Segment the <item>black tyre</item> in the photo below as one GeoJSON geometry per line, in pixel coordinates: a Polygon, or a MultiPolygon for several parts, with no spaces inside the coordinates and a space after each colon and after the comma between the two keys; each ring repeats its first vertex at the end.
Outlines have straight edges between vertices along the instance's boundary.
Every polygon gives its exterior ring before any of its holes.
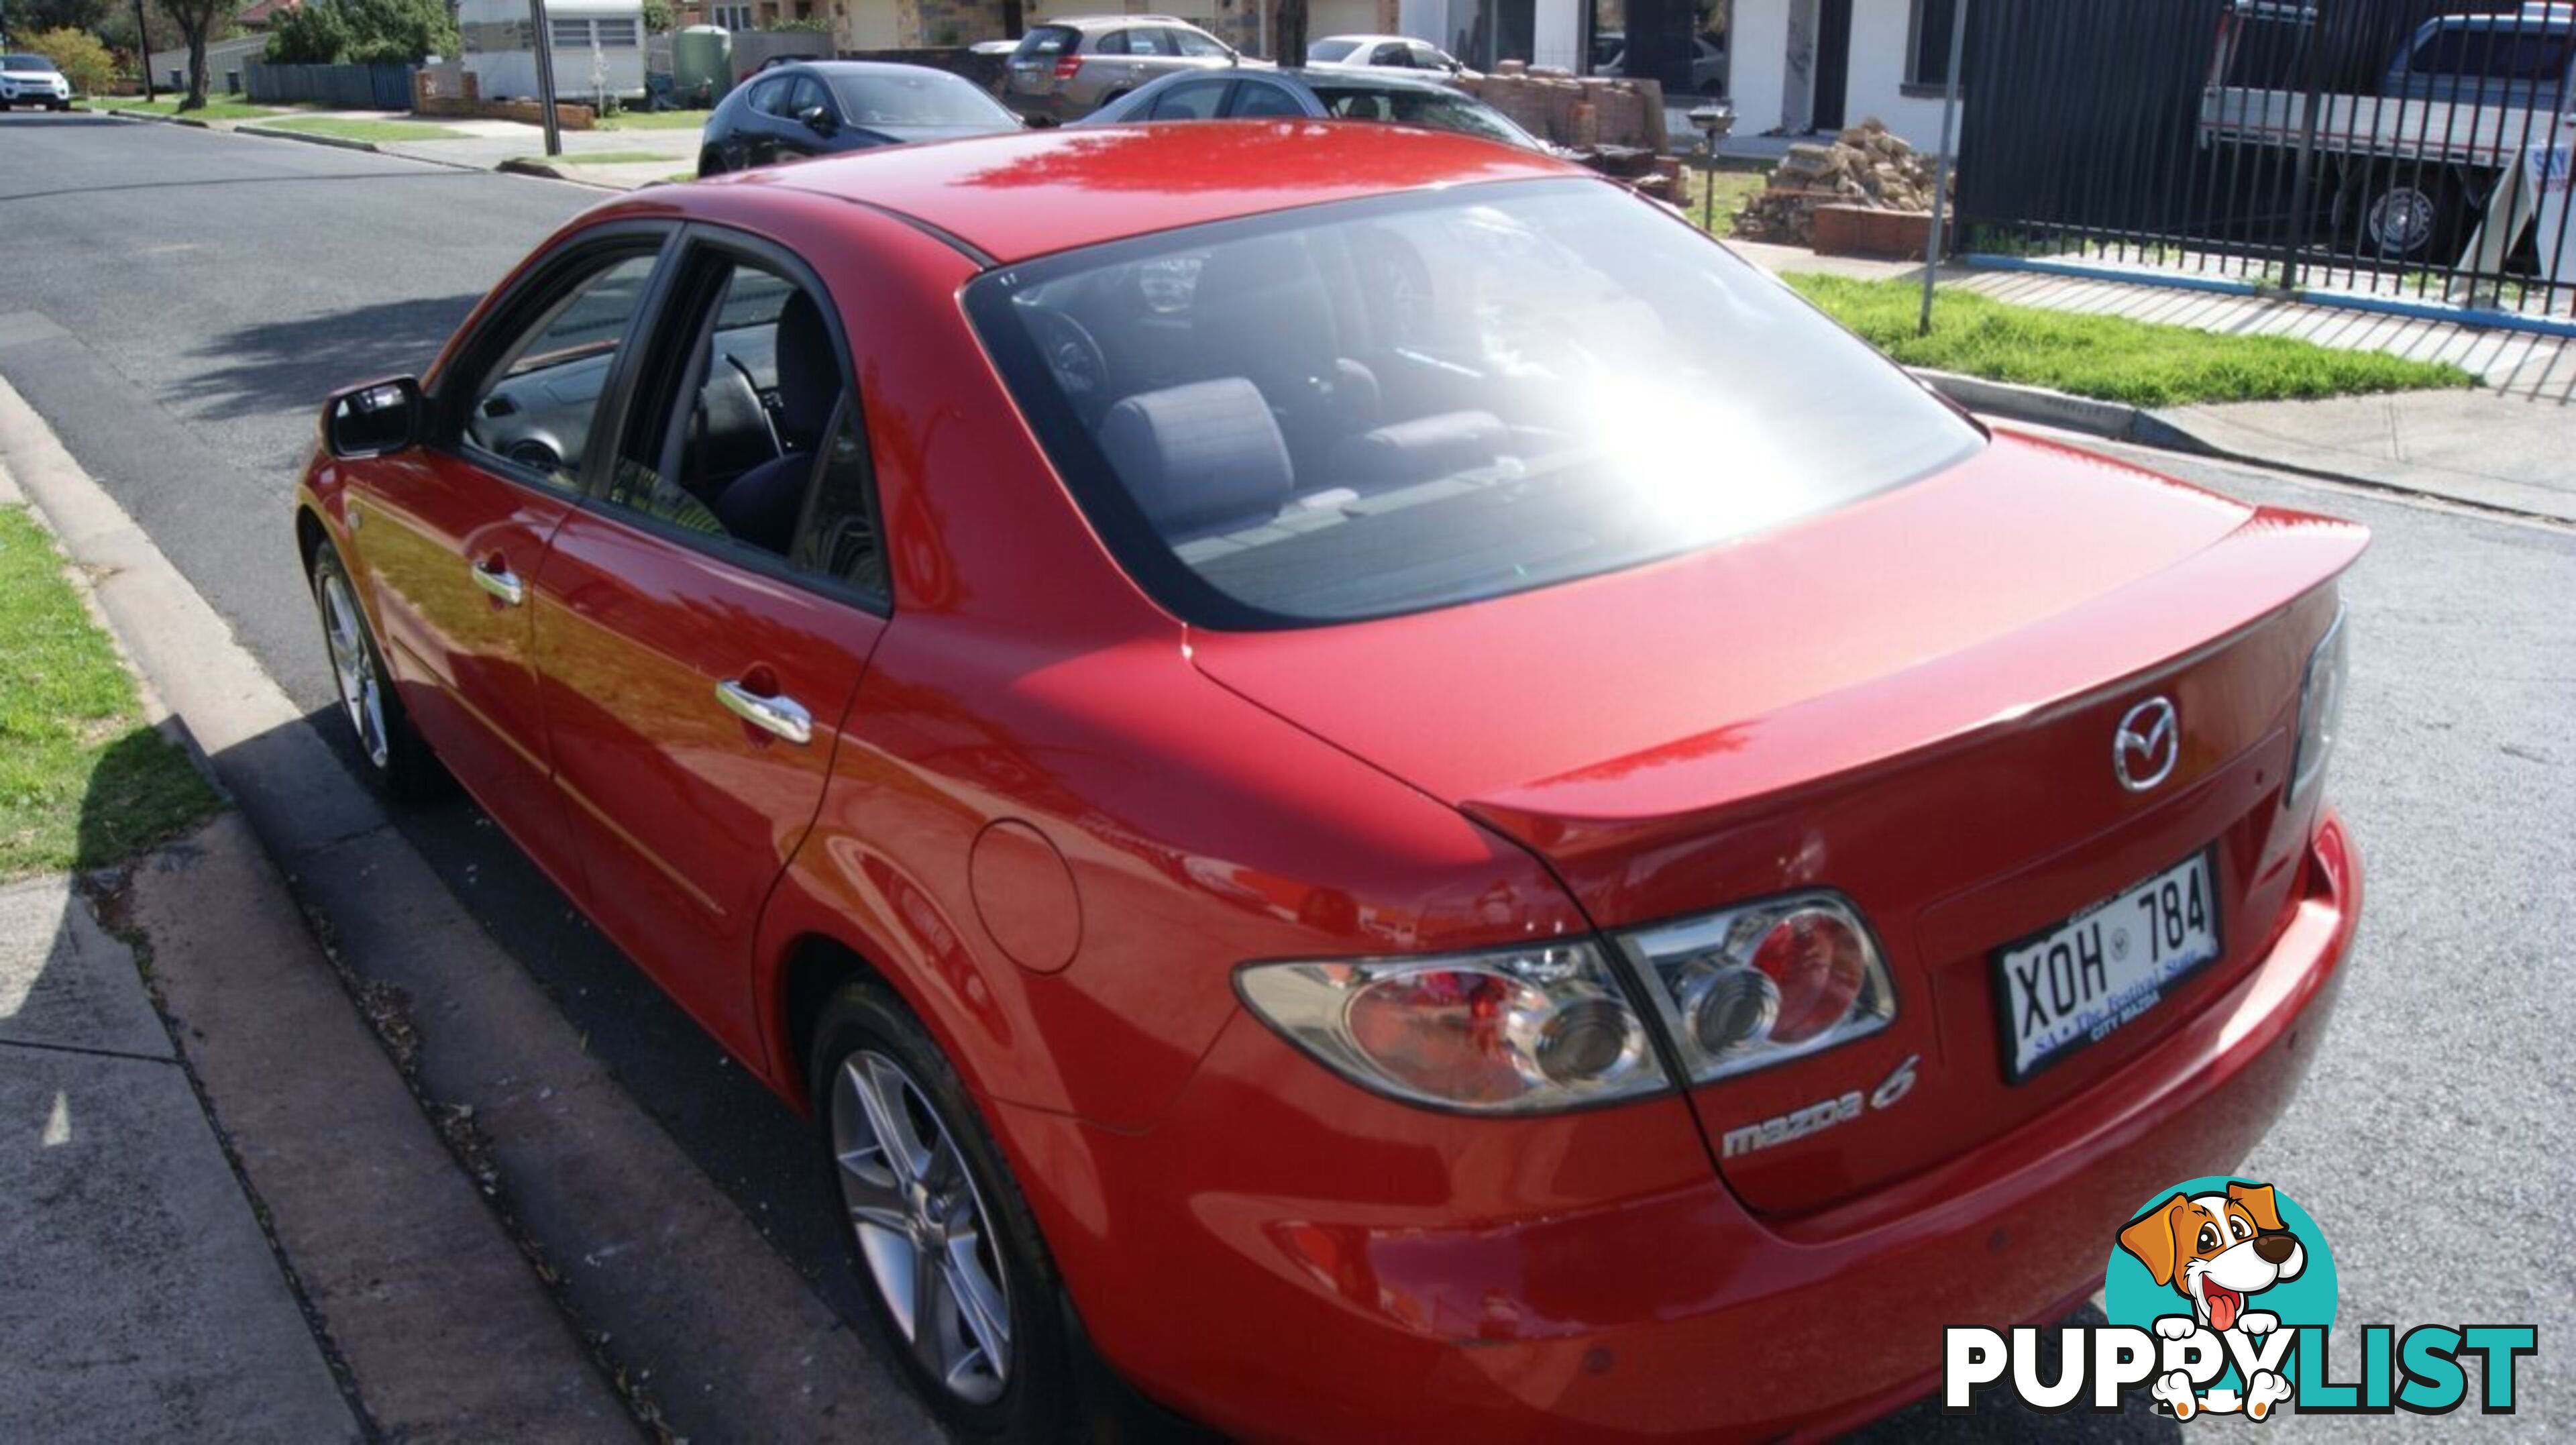
{"type": "Polygon", "coordinates": [[[2446,264],[2455,258],[2464,233],[2465,204],[2459,183],[2447,168],[2429,165],[2391,164],[2373,168],[2367,175],[2353,215],[2358,250],[2366,257],[2420,264],[2446,264]]]}
{"type": "Polygon", "coordinates": [[[448,775],[412,724],[389,677],[347,569],[332,543],[325,539],[312,559],[310,579],[336,686],[357,753],[370,779],[392,798],[405,802],[427,801],[443,795],[451,785],[448,775]]]}
{"type": "Polygon", "coordinates": [[[826,1005],[816,1026],[809,1085],[825,1160],[844,1211],[841,1235],[861,1276],[877,1340],[942,1422],[961,1438],[1033,1442],[1069,1438],[1077,1431],[1067,1314],[1052,1266],[1027,1205],[954,1070],[910,1011],[880,983],[849,984],[826,1005]]]}

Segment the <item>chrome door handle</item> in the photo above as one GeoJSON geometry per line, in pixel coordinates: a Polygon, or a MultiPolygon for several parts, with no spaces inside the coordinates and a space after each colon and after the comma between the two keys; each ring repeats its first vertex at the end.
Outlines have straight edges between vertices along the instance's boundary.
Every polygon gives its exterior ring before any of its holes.
{"type": "Polygon", "coordinates": [[[728,710],[743,721],[797,745],[809,744],[812,734],[812,721],[810,712],[791,698],[783,696],[762,696],[745,689],[739,681],[728,679],[718,683],[715,688],[716,699],[728,710]]]}
{"type": "Polygon", "coordinates": [[[475,583],[485,591],[505,605],[518,606],[524,601],[525,589],[523,582],[505,567],[496,569],[479,563],[469,567],[475,583]]]}

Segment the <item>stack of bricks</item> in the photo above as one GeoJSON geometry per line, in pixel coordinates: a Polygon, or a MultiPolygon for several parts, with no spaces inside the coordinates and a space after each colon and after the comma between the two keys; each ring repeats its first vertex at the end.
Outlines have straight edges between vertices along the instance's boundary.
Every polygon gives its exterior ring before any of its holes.
{"type": "Polygon", "coordinates": [[[1537,136],[1582,151],[1601,146],[1630,147],[1661,155],[1668,147],[1662,90],[1659,82],[1594,76],[1578,77],[1564,69],[1504,60],[1493,73],[1463,79],[1464,88],[1537,136]]]}
{"type": "MultiPolygon", "coordinates": [[[[423,66],[413,72],[413,114],[430,117],[503,119],[541,125],[544,111],[536,100],[492,100],[481,97],[479,76],[459,65],[423,66]]],[[[570,130],[588,130],[594,128],[591,106],[559,102],[555,108],[559,128],[570,130]]]]}

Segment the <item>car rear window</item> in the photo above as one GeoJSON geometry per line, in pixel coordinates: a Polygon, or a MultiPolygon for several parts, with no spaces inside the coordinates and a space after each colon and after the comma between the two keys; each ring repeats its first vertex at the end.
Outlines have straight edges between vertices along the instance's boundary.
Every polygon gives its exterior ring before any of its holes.
{"type": "Polygon", "coordinates": [[[1309,44],[1307,55],[1309,62],[1327,64],[1343,62],[1362,47],[1363,42],[1349,39],[1328,39],[1309,44]]]}
{"type": "Polygon", "coordinates": [[[2410,59],[2412,73],[2489,81],[2534,81],[2556,83],[2568,74],[2576,32],[2546,30],[2535,24],[2526,28],[2509,21],[2471,25],[2446,25],[2427,38],[2410,59]]]}
{"type": "Polygon", "coordinates": [[[1025,34],[1011,58],[1015,61],[1026,61],[1036,59],[1051,59],[1073,49],[1079,40],[1079,32],[1069,27],[1055,26],[1043,26],[1031,30],[1025,34]]]}
{"type": "Polygon", "coordinates": [[[1954,464],[1983,444],[1979,431],[1774,280],[1647,202],[1603,182],[1570,179],[1461,185],[1162,233],[1000,269],[969,288],[969,313],[1053,461],[1123,566],[1180,618],[1218,629],[1312,626],[1471,602],[1632,567],[1733,541],[1852,503],[1954,464]]]}

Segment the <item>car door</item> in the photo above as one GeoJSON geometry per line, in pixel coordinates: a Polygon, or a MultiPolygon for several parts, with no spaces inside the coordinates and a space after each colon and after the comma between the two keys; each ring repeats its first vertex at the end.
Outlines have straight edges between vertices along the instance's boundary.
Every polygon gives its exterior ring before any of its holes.
{"type": "Polygon", "coordinates": [[[840,115],[827,87],[814,75],[801,73],[794,76],[783,103],[783,113],[777,123],[778,149],[781,159],[821,154],[834,148],[829,137],[839,129],[840,115]],[[818,130],[806,116],[820,110],[824,129],[818,130]]]}
{"type": "Polygon", "coordinates": [[[1227,99],[1223,114],[1228,118],[1307,117],[1309,111],[1297,92],[1286,84],[1257,74],[1246,74],[1236,79],[1233,92],[1227,99]]]}
{"type": "Polygon", "coordinates": [[[546,603],[537,640],[548,739],[599,925],[730,1048],[747,1057],[758,1042],[747,970],[758,912],[819,807],[843,718],[887,613],[855,391],[831,300],[803,267],[777,248],[718,228],[691,227],[617,431],[616,455],[585,505],[563,520],[536,586],[546,603]]]}
{"type": "Polygon", "coordinates": [[[1142,118],[1154,121],[1182,121],[1215,119],[1222,110],[1226,91],[1233,82],[1225,76],[1177,81],[1157,91],[1149,114],[1142,118]]]}
{"type": "Polygon", "coordinates": [[[751,94],[742,125],[741,135],[747,166],[773,164],[780,157],[780,141],[786,124],[787,108],[793,90],[794,76],[781,74],[770,76],[757,82],[751,94]]]}
{"type": "Polygon", "coordinates": [[[388,668],[409,712],[451,773],[568,893],[583,891],[564,816],[555,802],[532,655],[535,608],[530,590],[552,537],[578,498],[600,407],[630,358],[635,328],[671,228],[661,223],[619,223],[591,229],[524,271],[435,380],[426,445],[370,463],[351,493],[349,526],[374,602],[388,668]]]}

